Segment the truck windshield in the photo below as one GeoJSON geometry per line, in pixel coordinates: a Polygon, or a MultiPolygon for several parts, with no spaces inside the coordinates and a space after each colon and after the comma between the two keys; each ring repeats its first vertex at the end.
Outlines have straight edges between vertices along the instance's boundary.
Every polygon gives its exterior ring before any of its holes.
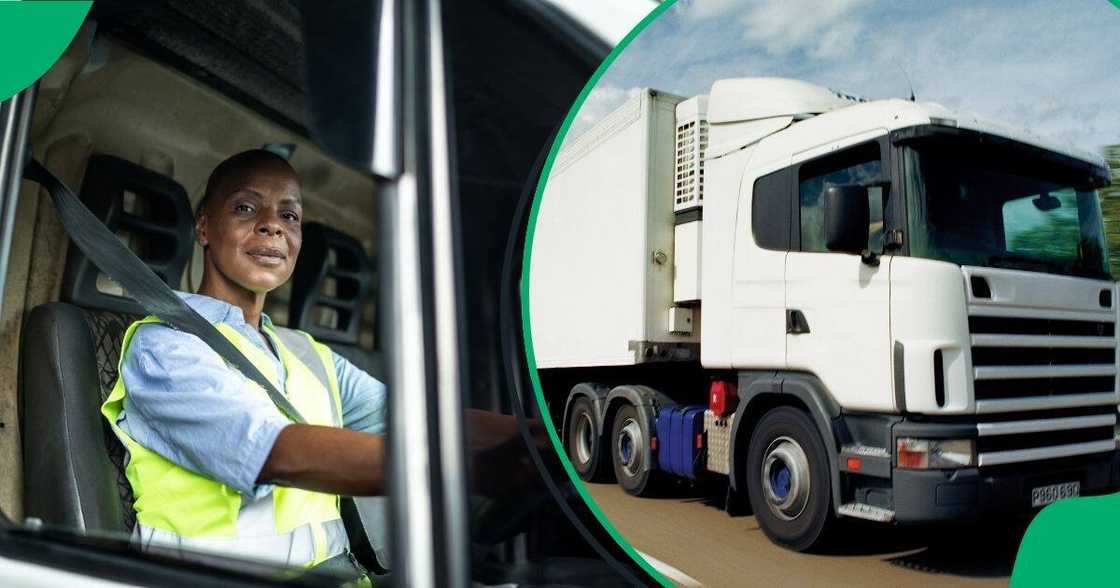
{"type": "Polygon", "coordinates": [[[957,145],[947,140],[914,143],[904,149],[910,249],[913,256],[942,260],[964,265],[997,267],[1110,280],[1099,198],[1095,188],[1084,179],[1085,175],[1027,155],[1025,151],[1009,152],[1002,148],[980,144],[957,145]]]}

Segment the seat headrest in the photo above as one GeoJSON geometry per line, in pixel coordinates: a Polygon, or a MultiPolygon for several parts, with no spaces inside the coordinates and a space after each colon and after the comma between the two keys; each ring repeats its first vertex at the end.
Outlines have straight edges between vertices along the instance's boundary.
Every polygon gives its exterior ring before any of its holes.
{"type": "MultiPolygon", "coordinates": [[[[194,220],[187,193],[182,186],[170,178],[123,159],[106,155],[92,155],[89,160],[79,196],[92,213],[128,245],[132,251],[172,288],[179,288],[185,266],[192,252],[194,220]]],[[[63,280],[62,299],[82,307],[143,315],[148,313],[106,276],[76,247],[70,247],[63,280]]]]}
{"type": "Polygon", "coordinates": [[[323,342],[358,345],[362,305],[370,291],[372,280],[372,266],[360,242],[350,236],[320,223],[308,222],[302,228],[303,239],[302,246],[293,275],[289,314],[289,326],[305,331],[323,342]]]}

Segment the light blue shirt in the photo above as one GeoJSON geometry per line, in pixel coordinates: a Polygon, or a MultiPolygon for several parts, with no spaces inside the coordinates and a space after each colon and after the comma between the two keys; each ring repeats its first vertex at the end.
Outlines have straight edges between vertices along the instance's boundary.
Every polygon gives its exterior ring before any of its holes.
{"type": "MultiPolygon", "coordinates": [[[[255,499],[271,493],[272,485],[255,483],[281,429],[291,424],[265,395],[250,391],[241,372],[227,366],[223,359],[199,338],[162,324],[148,324],[137,327],[120,371],[128,391],[117,423],[134,441],[180,466],[220,482],[255,499]]],[[[376,435],[384,432],[386,413],[386,387],[336,353],[332,353],[340,391],[344,427],[376,435]]],[[[263,350],[271,360],[281,383],[285,382],[285,368],[265,342],[262,334],[245,322],[241,308],[203,295],[178,293],[185,301],[211,323],[226,323],[263,350]]],[[[262,313],[262,326],[272,326],[271,320],[262,313]]]]}

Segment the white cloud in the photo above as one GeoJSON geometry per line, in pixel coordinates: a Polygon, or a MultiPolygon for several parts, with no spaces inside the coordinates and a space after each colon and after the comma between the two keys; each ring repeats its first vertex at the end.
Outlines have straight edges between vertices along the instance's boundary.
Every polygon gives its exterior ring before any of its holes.
{"type": "Polygon", "coordinates": [[[742,10],[744,0],[680,0],[674,8],[676,12],[684,21],[694,23],[726,16],[742,10]]]}
{"type": "Polygon", "coordinates": [[[938,102],[953,110],[966,111],[1090,148],[1120,143],[1120,109],[1116,109],[1115,69],[1120,60],[1120,45],[1106,42],[1120,33],[1120,12],[1106,2],[1083,0],[1055,3],[1045,0],[1006,0],[992,4],[955,0],[942,3],[847,0],[827,4],[805,0],[681,0],[641,34],[600,81],[601,94],[590,99],[577,128],[583,130],[624,101],[628,87],[646,86],[686,96],[708,91],[713,80],[729,77],[772,75],[800,79],[872,99],[909,96],[909,76],[918,100],[938,102]]]}
{"type": "Polygon", "coordinates": [[[760,45],[764,51],[774,56],[783,56],[799,51],[819,59],[834,59],[849,55],[863,27],[860,10],[870,4],[870,0],[679,0],[675,12],[685,24],[694,25],[727,19],[742,27],[742,39],[760,45]]]}
{"type": "Polygon", "coordinates": [[[582,105],[565,138],[566,141],[576,138],[591,128],[600,120],[618,108],[630,98],[638,94],[641,88],[637,87],[624,88],[608,84],[598,84],[590,93],[582,105]]]}
{"type": "Polygon", "coordinates": [[[862,9],[870,4],[870,0],[785,0],[778,2],[751,2],[743,5],[744,11],[738,20],[744,28],[742,37],[747,41],[760,45],[763,50],[774,56],[783,56],[800,51],[816,59],[838,59],[851,55],[857,39],[863,29],[862,9]]]}
{"type": "MultiPolygon", "coordinates": [[[[1111,6],[1094,6],[1078,3],[1063,7],[1041,2],[1024,2],[1012,8],[1005,6],[978,5],[893,19],[890,27],[882,27],[860,47],[868,59],[846,64],[846,69],[857,72],[861,69],[889,74],[886,65],[894,62],[904,67],[913,80],[918,99],[938,101],[953,109],[960,109],[1092,149],[1106,143],[1120,141],[1120,129],[1109,115],[1112,109],[1105,107],[1115,94],[1114,83],[1107,74],[1120,57],[1120,51],[1101,42],[1120,20],[1104,18],[1119,16],[1111,6]]],[[[897,96],[904,79],[891,83],[897,96]]]]}

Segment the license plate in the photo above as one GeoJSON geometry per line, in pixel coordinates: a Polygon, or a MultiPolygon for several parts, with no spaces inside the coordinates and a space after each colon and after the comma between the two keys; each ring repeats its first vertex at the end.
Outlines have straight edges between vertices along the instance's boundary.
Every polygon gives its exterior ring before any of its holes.
{"type": "Polygon", "coordinates": [[[1032,507],[1037,507],[1046,505],[1062,499],[1079,496],[1080,488],[1080,482],[1069,482],[1038,487],[1031,490],[1032,507]]]}

